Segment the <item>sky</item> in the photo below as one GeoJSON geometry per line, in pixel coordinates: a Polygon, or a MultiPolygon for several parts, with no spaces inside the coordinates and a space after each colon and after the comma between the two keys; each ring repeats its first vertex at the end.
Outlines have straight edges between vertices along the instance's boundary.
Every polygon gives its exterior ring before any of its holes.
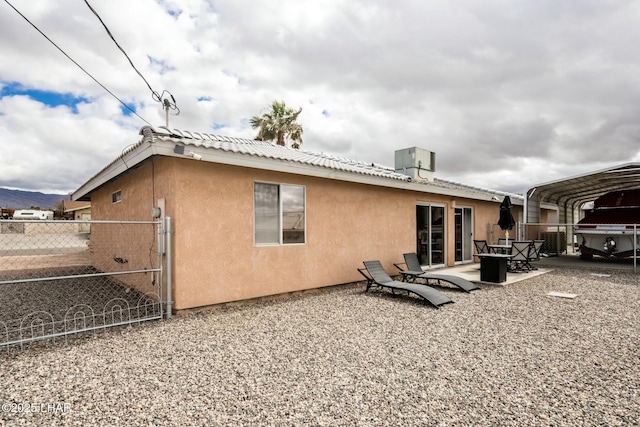
{"type": "Polygon", "coordinates": [[[65,194],[72,192],[139,140],[138,130],[146,125],[165,126],[165,112],[148,87],[177,105],[168,118],[170,128],[253,139],[258,132],[249,125],[250,117],[263,114],[274,100],[285,101],[289,107],[303,109],[298,119],[304,130],[302,149],[394,167],[394,151],[416,146],[436,153],[436,177],[483,188],[520,193],[538,184],[640,160],[640,2],[620,0],[210,0],[88,0],[144,79],[137,73],[84,0],[0,0],[0,187],[65,194]],[[9,6],[9,2],[70,57],[76,65],[9,6]]]}

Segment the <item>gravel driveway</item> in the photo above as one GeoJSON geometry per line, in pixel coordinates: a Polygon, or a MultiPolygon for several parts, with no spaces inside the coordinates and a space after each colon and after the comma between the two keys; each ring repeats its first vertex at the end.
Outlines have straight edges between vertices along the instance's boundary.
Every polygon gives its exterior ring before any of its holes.
{"type": "Polygon", "coordinates": [[[586,270],[559,270],[505,287],[487,287],[469,294],[449,289],[444,290],[455,302],[437,310],[410,297],[391,298],[388,294],[364,293],[364,284],[342,286],[321,292],[206,311],[99,334],[58,346],[34,346],[24,351],[0,352],[0,400],[3,410],[31,410],[35,413],[0,412],[0,425],[149,426],[270,425],[405,425],[490,425],[513,426],[640,425],[640,276],[613,270],[609,278],[586,270]],[[550,291],[577,293],[575,300],[547,296],[550,291]]]}

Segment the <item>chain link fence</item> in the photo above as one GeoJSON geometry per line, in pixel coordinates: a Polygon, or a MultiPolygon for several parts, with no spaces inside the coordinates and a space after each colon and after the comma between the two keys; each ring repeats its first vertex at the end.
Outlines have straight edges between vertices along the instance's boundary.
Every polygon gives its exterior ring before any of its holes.
{"type": "MultiPolygon", "coordinates": [[[[640,224],[588,224],[588,225],[560,223],[517,223],[514,229],[510,231],[510,238],[516,240],[544,240],[541,250],[542,256],[569,256],[578,258],[586,262],[605,264],[631,265],[637,273],[637,261],[640,256],[640,224]]],[[[496,224],[489,224],[489,243],[497,243],[498,238],[504,236],[504,231],[496,224]]]]}
{"type": "Polygon", "coordinates": [[[84,221],[0,220],[0,348],[24,344],[43,339],[66,339],[71,335],[102,330],[109,327],[163,318],[162,291],[163,230],[161,221],[84,221]]]}

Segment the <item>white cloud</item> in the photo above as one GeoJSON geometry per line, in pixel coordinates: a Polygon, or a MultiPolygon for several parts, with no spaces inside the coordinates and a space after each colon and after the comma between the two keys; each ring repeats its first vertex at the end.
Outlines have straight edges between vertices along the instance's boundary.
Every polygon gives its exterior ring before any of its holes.
{"type": "MultiPolygon", "coordinates": [[[[277,99],[303,108],[304,148],[392,165],[395,149],[417,146],[437,152],[437,176],[471,185],[520,192],[534,184],[638,159],[638,86],[640,4],[623,0],[568,2],[544,1],[367,1],[223,1],[118,0],[91,3],[155,91],[171,91],[182,113],[169,119],[174,128],[252,138],[248,120],[277,99]]],[[[53,108],[19,95],[6,94],[0,101],[0,130],[13,147],[0,157],[0,186],[65,192],[73,190],[120,154],[122,148],[138,140],[137,129],[145,123],[131,115],[123,115],[120,104],[59,52],[3,2],[0,17],[0,47],[4,55],[0,68],[0,86],[16,82],[27,88],[73,94],[90,100],[75,112],[63,105],[53,108]]],[[[35,0],[28,2],[13,0],[13,4],[83,67],[152,124],[164,125],[164,112],[84,2],[35,0]]]]}

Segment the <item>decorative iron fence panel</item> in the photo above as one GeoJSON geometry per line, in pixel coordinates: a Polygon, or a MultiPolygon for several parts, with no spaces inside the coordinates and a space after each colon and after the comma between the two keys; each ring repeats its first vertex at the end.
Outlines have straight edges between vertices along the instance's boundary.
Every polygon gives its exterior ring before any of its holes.
{"type": "Polygon", "coordinates": [[[24,344],[43,339],[64,339],[75,334],[103,330],[109,327],[163,318],[163,225],[161,221],[96,221],[0,220],[0,348],[24,344]]]}

